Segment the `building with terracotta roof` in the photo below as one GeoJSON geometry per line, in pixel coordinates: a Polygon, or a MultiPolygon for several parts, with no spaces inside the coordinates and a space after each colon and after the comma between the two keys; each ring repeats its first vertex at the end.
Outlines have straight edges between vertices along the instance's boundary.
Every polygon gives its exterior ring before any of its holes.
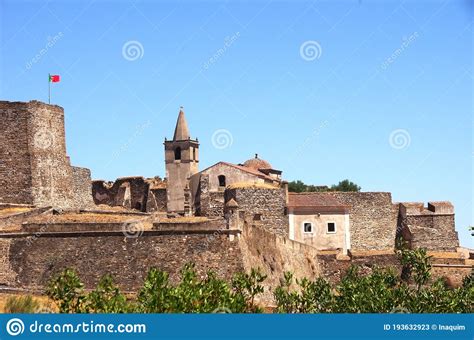
{"type": "Polygon", "coordinates": [[[330,193],[322,192],[311,192],[307,193],[288,193],[288,200],[287,209],[289,221],[289,239],[311,245],[320,250],[333,250],[340,251],[346,256],[351,247],[350,242],[350,206],[343,204],[336,199],[330,193]]]}

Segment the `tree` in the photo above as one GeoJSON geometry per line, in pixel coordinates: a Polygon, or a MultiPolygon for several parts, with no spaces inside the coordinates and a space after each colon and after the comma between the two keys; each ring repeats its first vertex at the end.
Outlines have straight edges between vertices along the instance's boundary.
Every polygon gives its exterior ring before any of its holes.
{"type": "Polygon", "coordinates": [[[354,192],[360,192],[361,188],[361,187],[356,184],[352,182],[347,179],[346,179],[342,181],[341,181],[336,185],[332,185],[331,187],[331,191],[354,192]]]}
{"type": "Polygon", "coordinates": [[[344,180],[335,185],[330,186],[332,187],[322,186],[308,185],[300,180],[292,181],[288,183],[288,191],[291,192],[301,193],[302,192],[323,192],[334,191],[355,192],[359,192],[361,189],[361,187],[347,179],[344,180]]]}
{"type": "Polygon", "coordinates": [[[307,186],[300,180],[296,180],[298,181],[292,181],[288,183],[288,191],[291,192],[298,192],[296,193],[305,192],[307,188],[307,186]]]}

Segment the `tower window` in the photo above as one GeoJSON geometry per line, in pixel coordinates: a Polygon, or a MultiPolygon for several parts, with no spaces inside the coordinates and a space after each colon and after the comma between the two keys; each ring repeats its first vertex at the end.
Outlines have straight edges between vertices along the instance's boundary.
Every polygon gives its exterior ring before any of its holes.
{"type": "Polygon", "coordinates": [[[175,156],[175,160],[181,160],[181,149],[182,148],[178,147],[174,150],[175,156]]]}
{"type": "Polygon", "coordinates": [[[312,233],[313,231],[312,227],[312,223],[308,222],[304,222],[303,225],[303,232],[306,233],[312,233]]]}
{"type": "Polygon", "coordinates": [[[218,178],[219,183],[219,187],[225,187],[226,185],[226,177],[223,175],[219,175],[218,178]]]}
{"type": "Polygon", "coordinates": [[[328,222],[327,225],[327,233],[336,233],[336,223],[334,222],[328,222]]]}
{"type": "Polygon", "coordinates": [[[193,148],[193,160],[196,160],[196,150],[197,149],[193,148]]]}

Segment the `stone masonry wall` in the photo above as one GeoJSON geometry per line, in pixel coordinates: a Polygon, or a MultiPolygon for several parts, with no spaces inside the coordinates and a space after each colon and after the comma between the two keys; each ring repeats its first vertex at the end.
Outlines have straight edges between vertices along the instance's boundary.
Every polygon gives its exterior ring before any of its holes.
{"type": "Polygon", "coordinates": [[[89,169],[80,167],[76,167],[72,166],[73,186],[73,194],[74,206],[84,208],[94,208],[95,206],[92,195],[92,190],[91,173],[89,169]]]}
{"type": "Polygon", "coordinates": [[[377,192],[333,192],[332,195],[342,203],[350,206],[351,251],[378,250],[387,250],[394,249],[395,245],[398,210],[392,205],[391,193],[377,192]]]}
{"type": "Polygon", "coordinates": [[[0,101],[0,201],[5,203],[30,204],[34,202],[31,193],[32,177],[30,163],[29,137],[27,128],[28,122],[28,112],[25,103],[13,103],[0,101]]]}
{"type": "Polygon", "coordinates": [[[426,248],[427,250],[442,251],[456,251],[456,248],[459,247],[458,235],[454,228],[454,214],[448,215],[428,215],[406,216],[406,222],[410,232],[409,240],[412,248],[426,248]]]}
{"type": "Polygon", "coordinates": [[[286,237],[277,235],[261,227],[245,223],[239,242],[246,272],[253,268],[259,268],[268,276],[264,282],[265,291],[260,300],[267,305],[274,305],[273,296],[274,289],[278,286],[286,271],[291,271],[296,279],[306,277],[312,279],[320,275],[316,249],[305,244],[290,240],[286,237]]]}
{"type": "Polygon", "coordinates": [[[259,225],[267,230],[280,235],[288,237],[289,227],[288,217],[285,213],[286,203],[285,189],[276,187],[272,188],[260,187],[254,186],[231,189],[226,189],[225,194],[225,201],[227,202],[232,198],[240,205],[237,209],[240,215],[243,213],[245,220],[259,225]]]}
{"type": "Polygon", "coordinates": [[[148,200],[149,185],[143,177],[135,176],[137,177],[126,177],[117,179],[113,184],[109,186],[102,180],[96,180],[92,181],[92,194],[95,204],[104,204],[112,206],[124,206],[124,197],[121,188],[122,185],[126,186],[128,185],[130,189],[130,207],[137,210],[146,211],[146,204],[148,200]]]}
{"type": "Polygon", "coordinates": [[[32,184],[33,204],[40,206],[46,206],[51,205],[62,208],[69,208],[73,206],[73,188],[72,169],[70,165],[69,159],[66,154],[65,132],[64,125],[64,110],[58,106],[49,105],[35,101],[27,103],[29,118],[28,128],[30,141],[29,146],[31,154],[32,184]]]}
{"type": "Polygon", "coordinates": [[[221,277],[228,279],[236,272],[243,270],[242,258],[237,241],[230,241],[228,236],[223,234],[185,234],[181,233],[151,236],[146,232],[136,239],[122,236],[82,236],[79,232],[67,237],[42,236],[38,238],[30,237],[20,237],[8,239],[0,237],[0,247],[3,251],[0,255],[0,269],[5,269],[3,283],[21,288],[42,289],[52,275],[68,267],[76,268],[87,288],[92,288],[104,274],[109,273],[113,275],[121,288],[128,291],[135,291],[140,287],[149,268],[153,266],[170,273],[171,281],[177,281],[180,269],[188,262],[194,262],[199,275],[204,275],[209,270],[213,270],[221,277]]]}
{"type": "Polygon", "coordinates": [[[69,159],[66,154],[66,148],[64,124],[64,110],[58,106],[46,104],[38,101],[22,102],[11,102],[1,101],[0,106],[0,182],[0,200],[9,203],[32,204],[39,207],[50,206],[62,208],[77,208],[75,196],[73,190],[74,185],[73,172],[69,159]]]}
{"type": "Polygon", "coordinates": [[[160,188],[156,189],[150,189],[148,193],[147,201],[146,206],[146,212],[166,212],[167,210],[167,192],[166,188],[160,188]]]}
{"type": "Polygon", "coordinates": [[[219,217],[223,217],[224,213],[224,191],[211,191],[209,185],[209,174],[203,174],[198,176],[199,181],[195,184],[197,185],[196,194],[194,198],[194,209],[197,214],[201,216],[205,216],[211,218],[219,217]]]}

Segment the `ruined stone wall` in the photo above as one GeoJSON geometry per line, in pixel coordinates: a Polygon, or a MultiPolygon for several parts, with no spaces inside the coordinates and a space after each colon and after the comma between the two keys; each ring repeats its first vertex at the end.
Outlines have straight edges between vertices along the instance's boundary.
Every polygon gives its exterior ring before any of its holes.
{"type": "Polygon", "coordinates": [[[102,180],[94,180],[92,183],[92,194],[95,204],[104,204],[112,206],[122,206],[129,207],[141,211],[146,211],[146,204],[148,200],[148,194],[150,185],[145,180],[143,177],[124,177],[116,180],[112,185],[102,180]],[[125,195],[125,189],[128,185],[129,189],[129,194],[125,195]]]}
{"type": "Polygon", "coordinates": [[[80,167],[76,167],[72,166],[73,186],[73,194],[74,206],[84,209],[90,208],[91,209],[95,207],[93,200],[92,194],[92,190],[91,173],[89,169],[80,167]]]}
{"type": "Polygon", "coordinates": [[[239,242],[243,258],[244,266],[247,272],[252,268],[259,268],[268,276],[264,283],[265,291],[261,299],[265,304],[273,304],[273,295],[274,289],[278,286],[286,271],[291,271],[296,279],[305,277],[313,279],[320,275],[320,271],[317,256],[317,250],[312,247],[275,234],[261,227],[245,224],[239,242]]]}
{"type": "Polygon", "coordinates": [[[382,192],[333,192],[332,195],[342,203],[350,206],[350,219],[351,251],[366,250],[385,250],[394,249],[395,245],[398,211],[394,207],[392,203],[391,194],[382,192]]]}
{"type": "Polygon", "coordinates": [[[87,288],[92,288],[104,274],[109,273],[113,275],[121,288],[128,291],[135,291],[140,287],[149,268],[153,266],[170,273],[171,281],[178,280],[180,269],[188,262],[194,262],[199,275],[204,275],[208,270],[212,270],[225,279],[230,279],[234,273],[243,270],[242,258],[237,240],[230,241],[229,236],[222,234],[205,234],[201,233],[187,234],[182,232],[163,235],[153,235],[145,232],[139,238],[126,238],[123,234],[106,236],[102,233],[98,236],[73,233],[69,236],[56,236],[26,237],[4,238],[0,235],[0,257],[0,266],[5,277],[3,281],[10,286],[33,289],[42,289],[52,275],[68,267],[76,268],[87,288]]]}
{"type": "Polygon", "coordinates": [[[196,176],[192,179],[191,184],[192,186],[196,186],[196,193],[193,201],[194,203],[194,210],[198,216],[204,216],[212,218],[217,217],[224,217],[224,191],[211,191],[209,187],[209,174],[203,174],[198,177],[196,176]]]}
{"type": "Polygon", "coordinates": [[[194,210],[197,215],[209,217],[209,218],[222,217],[224,216],[224,190],[218,190],[214,191],[210,189],[210,178],[209,174],[206,173],[202,174],[197,174],[191,178],[191,192],[194,192],[193,197],[194,210]]]}
{"type": "Polygon", "coordinates": [[[167,210],[167,189],[165,188],[160,188],[156,189],[150,189],[148,193],[147,201],[146,206],[146,212],[166,212],[167,210]]]}
{"type": "Polygon", "coordinates": [[[244,215],[244,219],[250,223],[255,223],[272,232],[283,236],[288,237],[289,228],[288,226],[289,222],[288,217],[285,213],[286,205],[286,198],[284,188],[276,188],[259,187],[258,185],[239,188],[230,188],[225,190],[225,200],[226,202],[233,198],[239,205],[237,209],[240,215],[244,215]]]}

